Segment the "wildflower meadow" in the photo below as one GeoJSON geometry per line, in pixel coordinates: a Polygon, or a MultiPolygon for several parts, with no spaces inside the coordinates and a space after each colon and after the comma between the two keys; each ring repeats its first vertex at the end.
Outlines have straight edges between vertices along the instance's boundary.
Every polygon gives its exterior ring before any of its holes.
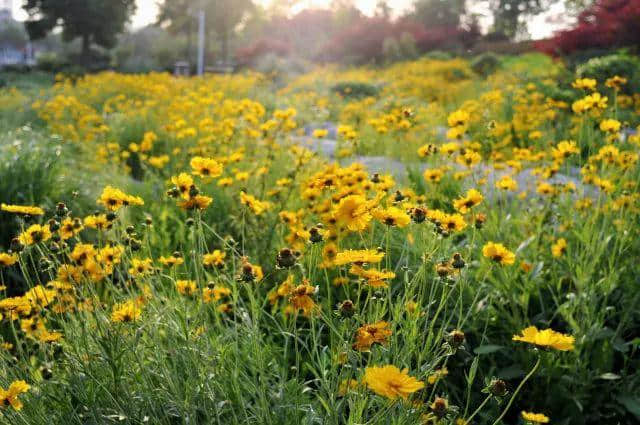
{"type": "Polygon", "coordinates": [[[640,423],[640,226],[640,85],[633,75],[579,72],[538,52],[504,57],[494,73],[479,73],[468,59],[427,57],[375,67],[321,66],[283,81],[256,71],[182,78],[165,73],[57,75],[55,82],[0,88],[0,423],[13,425],[62,424],[503,424],[628,425],[640,423]]]}

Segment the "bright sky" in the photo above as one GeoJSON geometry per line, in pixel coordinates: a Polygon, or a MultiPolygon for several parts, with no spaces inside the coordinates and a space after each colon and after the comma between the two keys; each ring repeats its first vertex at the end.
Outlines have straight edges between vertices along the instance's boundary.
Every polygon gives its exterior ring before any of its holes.
{"type": "MultiPolygon", "coordinates": [[[[566,26],[566,23],[558,22],[551,22],[552,17],[562,16],[564,11],[564,6],[560,3],[556,3],[545,13],[535,17],[529,21],[529,31],[534,39],[544,38],[549,36],[556,30],[566,26]]],[[[137,0],[138,7],[137,12],[132,20],[132,24],[133,28],[139,28],[151,23],[155,20],[158,9],[157,4],[159,0],[137,0]]],[[[296,2],[292,9],[295,12],[311,7],[320,8],[326,8],[331,4],[331,0],[301,0],[296,2]]],[[[410,8],[415,0],[388,0],[387,3],[394,12],[398,14],[410,8]]],[[[374,11],[376,6],[377,0],[353,0],[356,6],[366,14],[371,15],[374,11]]],[[[481,19],[481,24],[486,27],[492,22],[486,7],[481,5],[482,1],[475,1],[476,5],[471,7],[472,11],[485,15],[485,19],[481,19]]],[[[18,19],[25,19],[25,15],[21,8],[21,0],[13,0],[14,16],[18,19]]],[[[256,0],[257,3],[266,6],[277,0],[256,0]]]]}

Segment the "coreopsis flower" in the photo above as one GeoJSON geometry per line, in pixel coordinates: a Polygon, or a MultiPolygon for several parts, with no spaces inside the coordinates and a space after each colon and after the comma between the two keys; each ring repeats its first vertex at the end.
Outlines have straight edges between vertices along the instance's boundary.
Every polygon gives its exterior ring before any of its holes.
{"type": "Polygon", "coordinates": [[[550,422],[549,418],[543,414],[539,413],[535,413],[523,411],[521,413],[522,419],[532,424],[545,424],[550,422]]]}
{"type": "Polygon", "coordinates": [[[325,138],[328,134],[328,130],[326,129],[315,129],[312,134],[313,137],[318,139],[325,138]]]}
{"type": "Polygon", "coordinates": [[[223,172],[223,168],[221,164],[214,159],[197,156],[193,158],[189,161],[193,171],[191,172],[195,175],[205,178],[212,178],[220,176],[223,172]]]}
{"type": "Polygon", "coordinates": [[[23,380],[18,380],[12,382],[7,390],[0,388],[0,410],[11,406],[14,410],[19,411],[23,408],[23,404],[18,397],[22,394],[28,392],[31,387],[23,380]]]}
{"type": "Polygon", "coordinates": [[[551,247],[552,256],[557,258],[563,256],[566,251],[567,247],[567,243],[566,239],[562,238],[559,238],[551,247]]]}
{"type": "Polygon", "coordinates": [[[373,263],[379,263],[384,256],[384,252],[380,252],[376,250],[348,250],[336,253],[335,257],[333,260],[333,265],[339,266],[352,263],[356,264],[373,263]]]}
{"type": "Polygon", "coordinates": [[[111,322],[118,322],[127,323],[135,321],[141,316],[142,312],[141,308],[135,300],[129,300],[122,303],[116,304],[113,308],[111,316],[111,322]]]}
{"type": "Polygon", "coordinates": [[[7,205],[9,204],[2,203],[0,206],[0,210],[3,211],[16,214],[28,216],[36,216],[43,215],[44,211],[42,208],[35,206],[7,205]]]}
{"type": "Polygon", "coordinates": [[[616,90],[620,90],[623,85],[627,84],[628,81],[627,78],[622,77],[617,75],[613,76],[615,77],[608,78],[605,82],[605,86],[616,90]]]}
{"type": "Polygon", "coordinates": [[[553,147],[551,150],[552,155],[555,160],[562,160],[568,157],[573,154],[579,154],[580,150],[576,143],[576,142],[568,140],[563,140],[556,145],[558,146],[553,147]]]}
{"type": "Polygon", "coordinates": [[[413,377],[409,376],[408,369],[401,370],[392,365],[367,367],[365,370],[364,381],[369,389],[376,393],[389,399],[394,400],[399,397],[406,400],[411,394],[424,388],[425,384],[413,377]]]}
{"type": "Polygon", "coordinates": [[[143,199],[139,197],[128,195],[120,190],[111,186],[106,186],[97,202],[97,203],[102,205],[110,211],[116,211],[122,207],[132,205],[139,206],[144,205],[143,199]]]}
{"type": "Polygon", "coordinates": [[[216,248],[213,252],[203,255],[203,265],[205,266],[221,268],[224,267],[226,255],[226,253],[216,248]]]}
{"type": "Polygon", "coordinates": [[[271,203],[267,201],[261,201],[257,199],[253,196],[248,194],[241,190],[240,195],[240,200],[242,204],[250,208],[256,215],[260,215],[271,208],[271,203]]]}
{"type": "Polygon", "coordinates": [[[498,179],[495,184],[496,188],[507,191],[514,191],[518,189],[518,183],[511,177],[507,175],[505,175],[498,179]]]}
{"type": "Polygon", "coordinates": [[[597,86],[597,82],[595,79],[589,78],[583,78],[581,79],[577,79],[572,83],[572,87],[578,89],[588,90],[595,91],[597,86]]]}
{"type": "Polygon", "coordinates": [[[550,184],[546,182],[540,182],[536,188],[536,192],[541,195],[547,196],[556,194],[556,189],[550,184]]]}
{"type": "Polygon", "coordinates": [[[442,214],[438,221],[441,228],[450,233],[462,231],[466,228],[467,224],[464,218],[461,214],[455,213],[457,214],[442,214]]]}
{"type": "Polygon", "coordinates": [[[388,286],[387,279],[392,279],[395,277],[395,273],[391,271],[381,270],[374,270],[376,269],[367,270],[355,264],[350,267],[349,273],[360,277],[366,280],[368,285],[375,288],[386,287],[388,286]]]}
{"type": "Polygon", "coordinates": [[[552,348],[561,351],[568,351],[573,350],[575,340],[573,336],[563,334],[550,329],[539,330],[534,325],[522,330],[521,335],[514,335],[512,338],[513,341],[518,341],[528,343],[543,348],[552,348]]]}
{"type": "Polygon", "coordinates": [[[210,285],[203,289],[203,300],[205,303],[209,303],[213,301],[218,301],[222,299],[231,295],[232,293],[231,289],[225,286],[216,284],[217,285],[211,285],[210,285]]]}
{"type": "Polygon", "coordinates": [[[176,252],[171,255],[172,256],[165,257],[163,256],[159,257],[158,261],[163,265],[167,267],[172,267],[183,264],[184,263],[184,259],[180,253],[176,252]]]}
{"type": "Polygon", "coordinates": [[[601,120],[599,127],[601,131],[608,133],[616,133],[620,130],[621,126],[621,125],[620,121],[613,119],[606,119],[602,121],[601,120]]]}
{"type": "Polygon", "coordinates": [[[464,197],[462,197],[454,201],[453,205],[456,210],[463,214],[465,214],[470,211],[470,209],[480,204],[484,199],[482,195],[478,190],[474,189],[469,189],[464,197]]]}
{"type": "Polygon", "coordinates": [[[7,267],[14,265],[19,260],[19,256],[17,254],[13,253],[8,253],[0,252],[0,266],[7,267]]]}
{"type": "Polygon", "coordinates": [[[181,173],[177,176],[171,177],[171,182],[176,188],[178,193],[174,195],[180,195],[183,199],[188,200],[190,197],[190,192],[192,187],[194,187],[194,181],[191,175],[185,173],[181,173]]]}
{"type": "Polygon", "coordinates": [[[179,293],[186,296],[190,296],[194,295],[197,289],[197,286],[195,281],[191,280],[177,280],[175,284],[177,289],[179,293]]]}
{"type": "Polygon", "coordinates": [[[307,317],[311,315],[316,308],[316,304],[310,296],[316,293],[316,288],[312,286],[306,281],[302,284],[297,286],[290,291],[288,295],[288,304],[285,310],[286,313],[302,311],[303,315],[307,317]]]}
{"type": "Polygon", "coordinates": [[[81,220],[78,218],[74,218],[66,217],[60,224],[60,230],[59,228],[60,237],[64,240],[69,239],[79,233],[84,227],[81,220]]]}
{"type": "Polygon", "coordinates": [[[435,370],[433,373],[428,376],[427,381],[431,386],[441,379],[448,375],[448,370],[445,366],[443,368],[435,370]]]}
{"type": "Polygon", "coordinates": [[[153,271],[153,267],[152,262],[154,261],[150,258],[144,259],[140,259],[134,258],[131,262],[130,269],[129,267],[129,272],[133,277],[137,277],[142,276],[149,274],[153,271]]]}
{"type": "Polygon", "coordinates": [[[466,166],[470,168],[478,164],[482,159],[481,154],[475,151],[471,150],[466,150],[465,152],[460,154],[456,159],[456,161],[458,164],[466,166]]]}
{"type": "Polygon", "coordinates": [[[210,197],[198,194],[189,198],[189,199],[178,202],[179,207],[185,210],[196,210],[194,209],[202,210],[206,209],[210,204],[214,200],[210,197]]]}
{"type": "Polygon", "coordinates": [[[392,332],[389,328],[389,323],[384,321],[379,321],[379,322],[364,325],[359,328],[356,333],[356,339],[353,345],[353,349],[360,351],[369,351],[373,344],[378,344],[383,345],[387,343],[388,337],[392,335],[392,332]]]}
{"type": "Polygon", "coordinates": [[[121,256],[124,251],[123,247],[119,245],[111,246],[113,245],[107,245],[99,250],[95,258],[101,263],[106,265],[110,265],[119,264],[121,260],[121,256]]]}
{"type": "Polygon", "coordinates": [[[257,265],[254,265],[249,262],[247,258],[243,258],[242,261],[241,276],[240,274],[239,279],[245,282],[257,282],[261,281],[264,275],[261,266],[257,265]]]}
{"type": "Polygon", "coordinates": [[[364,230],[367,228],[369,223],[372,218],[371,210],[373,206],[373,202],[369,201],[362,195],[350,195],[341,199],[339,203],[335,208],[333,212],[333,216],[337,221],[337,222],[346,226],[350,230],[356,232],[364,230]]]}
{"type": "Polygon", "coordinates": [[[483,256],[492,260],[493,261],[502,265],[512,265],[515,261],[515,254],[510,251],[503,245],[499,243],[489,242],[484,245],[482,250],[483,256]]]}
{"type": "Polygon", "coordinates": [[[35,244],[46,241],[50,239],[52,235],[49,226],[46,225],[44,226],[36,224],[33,224],[18,236],[18,239],[21,244],[27,246],[35,244]]]}
{"type": "Polygon", "coordinates": [[[372,210],[371,214],[377,219],[381,222],[388,226],[396,226],[400,228],[405,227],[409,224],[411,220],[408,214],[404,211],[394,206],[384,209],[377,208],[372,210]]]}
{"type": "Polygon", "coordinates": [[[84,225],[87,227],[99,230],[101,231],[108,230],[113,226],[113,221],[109,220],[106,214],[95,214],[97,215],[92,215],[85,217],[84,221],[84,225]]]}
{"type": "Polygon", "coordinates": [[[424,179],[428,182],[434,183],[438,183],[444,175],[444,171],[441,169],[426,169],[423,174],[424,179]]]}

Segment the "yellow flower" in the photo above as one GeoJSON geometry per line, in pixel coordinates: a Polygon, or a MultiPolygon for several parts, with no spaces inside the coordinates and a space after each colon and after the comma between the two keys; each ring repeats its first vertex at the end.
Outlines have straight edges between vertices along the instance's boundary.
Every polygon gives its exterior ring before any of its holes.
{"type": "Polygon", "coordinates": [[[373,203],[367,201],[365,197],[361,195],[351,195],[341,199],[333,213],[334,218],[340,223],[345,225],[350,230],[355,232],[365,230],[368,226],[368,224],[372,217],[370,211],[373,203]]]}
{"type": "Polygon", "coordinates": [[[572,87],[576,88],[577,89],[582,89],[594,91],[596,90],[597,82],[595,79],[588,78],[585,78],[581,79],[577,79],[572,83],[572,87]]]}
{"type": "Polygon", "coordinates": [[[567,335],[554,331],[551,329],[539,330],[534,325],[522,330],[521,335],[514,335],[512,339],[514,341],[526,342],[541,347],[550,347],[562,351],[568,351],[573,350],[575,340],[573,336],[567,335]]]}
{"type": "Polygon", "coordinates": [[[138,259],[134,258],[131,263],[131,267],[129,269],[129,273],[134,277],[143,276],[150,273],[153,270],[152,259],[149,258],[145,259],[138,259]]]}
{"type": "Polygon", "coordinates": [[[378,367],[366,367],[365,372],[364,381],[368,387],[370,389],[377,394],[385,397],[394,400],[400,397],[406,400],[411,394],[425,387],[424,382],[420,381],[415,378],[408,375],[408,369],[401,370],[392,365],[378,367]]]}
{"type": "Polygon", "coordinates": [[[614,119],[606,119],[602,121],[601,120],[599,127],[601,131],[609,133],[616,133],[620,130],[621,126],[620,122],[614,119]]]}
{"type": "Polygon", "coordinates": [[[18,398],[19,394],[26,393],[31,387],[23,380],[19,380],[12,382],[7,390],[0,388],[0,408],[4,408],[10,406],[17,411],[22,410],[23,404],[18,398]]]}
{"type": "Polygon", "coordinates": [[[497,243],[489,242],[484,245],[482,250],[483,256],[503,265],[512,265],[515,261],[515,254],[508,250],[504,245],[497,243]]]}
{"type": "Polygon", "coordinates": [[[135,205],[139,206],[144,205],[144,201],[139,197],[128,195],[120,190],[110,186],[106,186],[97,202],[97,203],[102,205],[110,211],[116,211],[122,207],[122,206],[135,205]]]}
{"type": "Polygon", "coordinates": [[[17,254],[12,254],[1,252],[0,253],[0,266],[8,267],[11,266],[17,262],[19,258],[17,254]]]}
{"type": "Polygon", "coordinates": [[[453,202],[454,208],[463,214],[467,213],[472,208],[480,204],[484,199],[482,195],[478,190],[474,189],[469,189],[464,197],[458,199],[453,202]]]}
{"type": "Polygon", "coordinates": [[[43,226],[36,224],[32,224],[27,230],[20,234],[18,238],[21,244],[26,245],[30,245],[35,244],[46,241],[51,238],[51,233],[50,229],[48,225],[43,226]]]}
{"type": "Polygon", "coordinates": [[[256,215],[260,215],[266,211],[271,208],[271,203],[267,201],[261,201],[255,198],[254,196],[247,194],[242,190],[240,193],[240,199],[242,204],[248,206],[256,215]]]}
{"type": "Polygon", "coordinates": [[[136,320],[140,317],[142,312],[140,308],[136,302],[132,300],[129,300],[123,303],[117,304],[113,307],[111,318],[111,322],[121,322],[125,323],[132,322],[136,320]]]}
{"type": "Polygon", "coordinates": [[[216,249],[212,253],[204,254],[203,257],[203,265],[207,266],[211,266],[220,267],[224,266],[224,261],[226,257],[226,253],[220,250],[216,249]]]}
{"type": "Polygon", "coordinates": [[[335,259],[333,260],[333,264],[337,266],[353,263],[359,264],[366,263],[379,263],[384,256],[384,252],[379,252],[376,250],[346,250],[348,251],[339,252],[335,255],[335,259]]]}
{"type": "Polygon", "coordinates": [[[223,168],[221,164],[214,159],[197,156],[191,159],[190,164],[193,170],[193,174],[201,177],[208,178],[218,177],[222,174],[223,168]]]}
{"type": "Polygon", "coordinates": [[[550,422],[549,418],[543,414],[539,413],[534,413],[523,411],[521,413],[523,419],[526,421],[536,424],[545,424],[550,422]]]}
{"type": "Polygon", "coordinates": [[[561,257],[566,251],[567,246],[567,242],[565,238],[560,238],[552,245],[551,249],[553,257],[561,257]]]}
{"type": "Polygon", "coordinates": [[[496,188],[503,190],[505,190],[514,191],[518,189],[518,185],[516,181],[508,175],[503,175],[495,184],[496,188]]]}
{"type": "Polygon", "coordinates": [[[390,207],[386,209],[374,209],[371,214],[380,221],[386,225],[391,226],[396,226],[400,228],[405,227],[411,222],[410,218],[406,212],[396,207],[390,207]]]}
{"type": "Polygon", "coordinates": [[[194,280],[177,280],[176,283],[176,287],[179,293],[183,295],[190,296],[191,296],[196,292],[197,286],[194,280]]]}
{"type": "Polygon", "coordinates": [[[363,325],[357,330],[355,343],[353,345],[353,349],[360,351],[368,351],[374,343],[383,345],[386,344],[388,337],[393,333],[389,328],[389,323],[384,321],[380,321],[375,323],[363,325]]]}
{"type": "Polygon", "coordinates": [[[34,216],[39,215],[43,215],[44,211],[42,208],[33,206],[9,205],[2,203],[0,207],[0,210],[11,213],[34,216]]]}
{"type": "Polygon", "coordinates": [[[189,174],[185,173],[180,173],[179,175],[171,178],[171,182],[173,183],[180,193],[183,199],[190,199],[190,190],[194,185],[193,178],[189,174]]]}

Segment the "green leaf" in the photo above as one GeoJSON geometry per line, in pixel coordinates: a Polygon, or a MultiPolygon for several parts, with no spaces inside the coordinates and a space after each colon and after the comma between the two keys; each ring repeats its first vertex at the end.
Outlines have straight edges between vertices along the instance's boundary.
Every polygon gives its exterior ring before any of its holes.
{"type": "Polygon", "coordinates": [[[627,410],[638,418],[640,418],[640,400],[631,396],[624,395],[617,398],[617,399],[627,410]]]}
{"type": "Polygon", "coordinates": [[[618,375],[613,373],[605,373],[599,376],[600,379],[609,380],[616,380],[621,378],[622,377],[618,375]]]}
{"type": "Polygon", "coordinates": [[[494,353],[495,352],[505,347],[498,345],[484,345],[482,346],[477,347],[474,349],[474,353],[478,355],[494,353]]]}

